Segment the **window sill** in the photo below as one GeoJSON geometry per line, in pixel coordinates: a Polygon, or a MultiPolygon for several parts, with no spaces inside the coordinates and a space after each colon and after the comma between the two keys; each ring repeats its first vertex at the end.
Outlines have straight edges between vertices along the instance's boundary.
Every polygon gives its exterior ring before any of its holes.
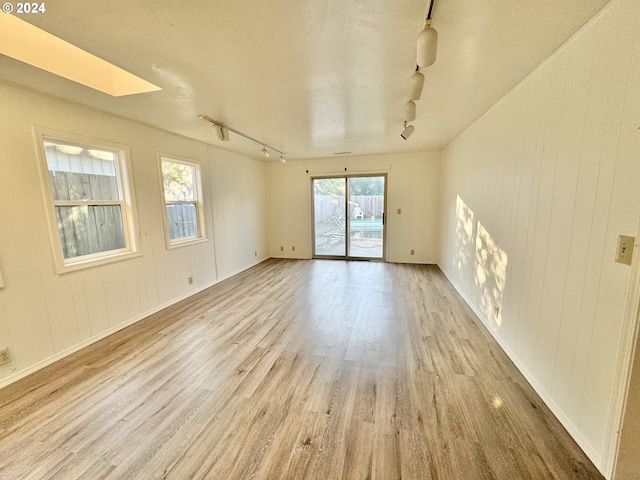
{"type": "Polygon", "coordinates": [[[71,263],[67,263],[61,266],[57,265],[57,273],[62,274],[85,269],[105,265],[130,259],[143,256],[141,252],[136,251],[134,252],[124,252],[106,256],[96,259],[88,259],[83,261],[79,261],[71,263]]]}
{"type": "Polygon", "coordinates": [[[203,243],[208,242],[208,238],[204,237],[199,238],[189,239],[179,241],[175,241],[171,243],[167,243],[167,249],[169,250],[186,246],[203,243]]]}

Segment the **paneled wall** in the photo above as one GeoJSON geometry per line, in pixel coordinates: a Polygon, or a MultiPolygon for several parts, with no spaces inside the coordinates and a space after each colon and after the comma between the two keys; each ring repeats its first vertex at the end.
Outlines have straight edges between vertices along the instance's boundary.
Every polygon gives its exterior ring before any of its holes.
{"type": "Polygon", "coordinates": [[[592,460],[605,472],[611,467],[610,441],[615,432],[611,421],[619,356],[624,353],[621,343],[630,267],[614,262],[618,234],[636,236],[640,218],[640,3],[636,0],[614,0],[517,87],[463,133],[442,154],[442,208],[440,266],[480,316],[592,460]]]}
{"type": "Polygon", "coordinates": [[[620,448],[616,468],[616,480],[634,480],[640,478],[640,337],[635,348],[635,357],[630,381],[630,385],[624,418],[620,441],[620,448]]]}
{"type": "Polygon", "coordinates": [[[0,387],[161,308],[244,269],[268,257],[268,242],[266,196],[266,168],[264,163],[146,126],[17,89],[0,85],[0,267],[5,288],[0,288],[0,348],[9,347],[14,359],[10,365],[0,366],[0,387]],[[124,144],[130,147],[141,242],[141,257],[60,275],[55,274],[33,126],[42,127],[124,144]],[[167,250],[164,239],[157,151],[201,161],[207,242],[167,250]]]}
{"type": "Polygon", "coordinates": [[[420,153],[398,154],[293,161],[286,164],[274,163],[268,165],[269,187],[269,208],[270,256],[278,258],[308,258],[312,257],[310,177],[317,176],[387,173],[387,209],[386,216],[387,234],[386,243],[387,261],[403,263],[437,263],[438,244],[440,160],[440,152],[422,152],[420,153]],[[284,246],[284,252],[280,251],[280,246],[284,246]]]}

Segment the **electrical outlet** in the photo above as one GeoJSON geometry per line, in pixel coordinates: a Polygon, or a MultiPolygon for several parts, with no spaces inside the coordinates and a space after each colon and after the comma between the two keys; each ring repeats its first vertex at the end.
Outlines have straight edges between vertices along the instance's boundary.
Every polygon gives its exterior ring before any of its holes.
{"type": "Polygon", "coordinates": [[[189,285],[193,284],[193,277],[188,277],[188,283],[189,285]]]}
{"type": "Polygon", "coordinates": [[[280,251],[284,252],[282,251],[284,251],[284,247],[282,246],[280,246],[280,251]]]}
{"type": "Polygon", "coordinates": [[[292,251],[295,251],[295,246],[292,246],[292,251]]]}
{"type": "Polygon", "coordinates": [[[254,251],[254,256],[257,257],[257,251],[254,251]]]}
{"type": "Polygon", "coordinates": [[[413,249],[411,249],[411,255],[415,255],[415,250],[413,249]]]}
{"type": "Polygon", "coordinates": [[[398,208],[397,210],[397,214],[400,215],[402,212],[401,208],[398,208]]]}
{"type": "Polygon", "coordinates": [[[500,309],[499,305],[498,307],[497,305],[494,309],[495,316],[496,318],[499,317],[500,309]]]}
{"type": "Polygon", "coordinates": [[[6,349],[0,350],[0,365],[3,365],[11,362],[11,358],[9,348],[4,348],[6,349]]]}

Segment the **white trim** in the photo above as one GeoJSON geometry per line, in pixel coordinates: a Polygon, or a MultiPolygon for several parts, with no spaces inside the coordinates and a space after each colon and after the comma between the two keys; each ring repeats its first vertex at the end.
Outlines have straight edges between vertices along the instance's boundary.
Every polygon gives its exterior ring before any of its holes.
{"type": "MultiPolygon", "coordinates": [[[[4,288],[5,286],[4,280],[2,274],[1,267],[0,270],[0,289],[4,288]]],[[[0,151],[0,165],[2,165],[3,164],[2,159],[2,154],[0,151]]]]}
{"type": "Polygon", "coordinates": [[[113,253],[109,255],[98,256],[97,254],[80,257],[82,260],[73,262],[68,264],[61,269],[57,271],[58,274],[62,274],[99,266],[122,261],[143,256],[142,253],[138,251],[115,251],[118,253],[113,253]]]}
{"type": "Polygon", "coordinates": [[[179,241],[175,240],[169,245],[165,247],[170,250],[187,246],[201,243],[205,243],[209,241],[209,239],[205,237],[188,237],[184,238],[179,241]]]}
{"type": "MultiPolygon", "coordinates": [[[[46,206],[50,240],[52,246],[55,271],[60,274],[123,260],[141,255],[139,248],[138,223],[133,182],[131,154],[128,146],[107,140],[94,138],[47,128],[34,126],[33,129],[38,159],[42,193],[46,206]],[[116,155],[114,163],[118,185],[122,198],[116,201],[76,202],[74,204],[104,204],[121,205],[121,211],[125,240],[125,248],[112,251],[98,253],[65,259],[57,223],[55,209],[57,203],[53,198],[46,153],[44,147],[44,141],[57,142],[88,148],[105,149],[111,151],[116,155]]],[[[60,204],[67,205],[64,201],[60,204]]]]}
{"type": "Polygon", "coordinates": [[[553,399],[539,383],[535,377],[520,361],[514,353],[495,331],[491,328],[490,323],[485,317],[473,304],[470,300],[449,275],[441,268],[440,269],[449,281],[482,323],[485,327],[539,396],[572,437],[601,473],[603,472],[603,458],[565,414],[563,410],[557,405],[553,399]]]}
{"type": "Polygon", "coordinates": [[[60,200],[55,200],[54,203],[55,206],[63,207],[86,206],[119,206],[124,209],[124,202],[116,200],[111,201],[99,200],[80,200],[76,201],[60,200]]]}
{"type": "Polygon", "coordinates": [[[241,273],[260,264],[268,260],[273,257],[264,257],[254,261],[246,266],[229,273],[224,276],[219,278],[215,283],[219,283],[241,273]]]}
{"type": "Polygon", "coordinates": [[[0,390],[5,387],[58,361],[125,328],[134,324],[154,314],[202,291],[255,266],[269,259],[268,256],[248,265],[247,266],[213,281],[190,292],[177,297],[138,315],[120,324],[110,328],[75,345],[38,362],[5,378],[0,381],[0,390]]]}

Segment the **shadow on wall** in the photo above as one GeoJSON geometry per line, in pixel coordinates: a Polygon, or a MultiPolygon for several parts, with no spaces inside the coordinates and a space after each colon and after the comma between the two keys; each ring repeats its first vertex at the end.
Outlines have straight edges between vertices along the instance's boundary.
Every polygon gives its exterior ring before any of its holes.
{"type": "Polygon", "coordinates": [[[463,279],[473,277],[476,295],[472,296],[477,299],[477,307],[494,329],[499,329],[502,324],[502,314],[503,298],[506,279],[508,257],[505,251],[501,249],[487,230],[476,218],[474,213],[459,196],[457,196],[456,207],[456,253],[452,264],[460,281],[464,284],[463,279]]]}

